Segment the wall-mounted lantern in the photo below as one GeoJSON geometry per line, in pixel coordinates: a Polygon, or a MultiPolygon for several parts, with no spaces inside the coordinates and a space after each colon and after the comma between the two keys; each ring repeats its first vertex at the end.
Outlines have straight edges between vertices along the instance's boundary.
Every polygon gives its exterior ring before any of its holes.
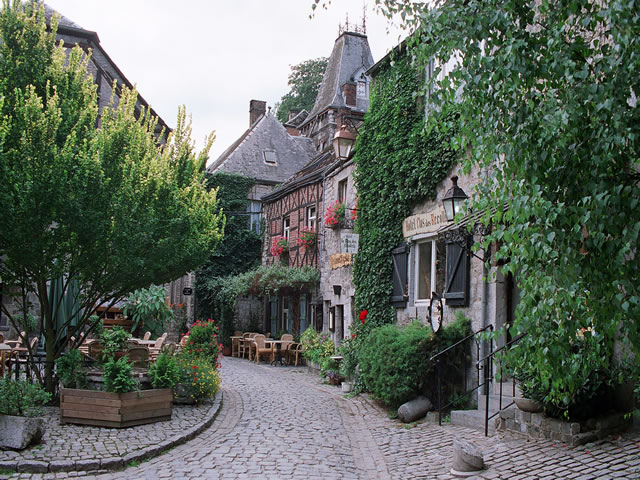
{"type": "Polygon", "coordinates": [[[468,197],[462,189],[457,184],[458,177],[456,176],[451,177],[452,182],[452,186],[445,194],[442,201],[445,211],[445,215],[448,221],[452,221],[454,219],[455,215],[462,211],[463,206],[468,197]]]}
{"type": "Polygon", "coordinates": [[[341,160],[346,160],[349,156],[351,152],[353,145],[355,144],[356,136],[353,132],[349,131],[346,125],[342,125],[340,129],[336,133],[333,140],[333,146],[336,157],[341,160]]]}

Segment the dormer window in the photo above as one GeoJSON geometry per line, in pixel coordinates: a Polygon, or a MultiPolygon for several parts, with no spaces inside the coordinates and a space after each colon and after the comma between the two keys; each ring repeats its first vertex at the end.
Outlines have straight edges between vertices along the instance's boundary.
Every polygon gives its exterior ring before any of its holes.
{"type": "Polygon", "coordinates": [[[366,81],[362,80],[361,80],[357,82],[357,97],[362,98],[366,98],[367,96],[367,85],[366,81]]]}
{"type": "Polygon", "coordinates": [[[263,153],[262,151],[265,164],[272,166],[276,166],[277,164],[277,159],[276,152],[274,151],[270,151],[264,150],[263,153]]]}

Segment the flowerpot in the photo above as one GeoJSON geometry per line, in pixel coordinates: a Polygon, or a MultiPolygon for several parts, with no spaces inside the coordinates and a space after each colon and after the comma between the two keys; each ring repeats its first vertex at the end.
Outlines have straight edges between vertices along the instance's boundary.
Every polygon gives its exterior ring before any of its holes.
{"type": "Polygon", "coordinates": [[[349,382],[342,382],[341,387],[342,387],[342,391],[343,393],[347,393],[351,392],[352,388],[352,384],[349,382]]]}
{"type": "Polygon", "coordinates": [[[514,401],[517,407],[521,410],[525,412],[532,413],[537,413],[542,412],[543,408],[542,404],[535,400],[523,397],[514,397],[514,401]]]}
{"type": "Polygon", "coordinates": [[[223,355],[226,356],[231,356],[232,354],[232,347],[230,346],[223,346],[223,355]]]}
{"type": "Polygon", "coordinates": [[[162,421],[171,419],[172,412],[173,396],[171,389],[158,389],[146,390],[124,393],[119,393],[63,388],[60,392],[60,403],[61,423],[69,423],[120,428],[162,421]]]}
{"type": "Polygon", "coordinates": [[[0,449],[4,450],[8,449],[17,450],[22,450],[31,445],[39,443],[45,431],[44,419],[37,417],[36,418],[7,415],[0,415],[0,449]]]}

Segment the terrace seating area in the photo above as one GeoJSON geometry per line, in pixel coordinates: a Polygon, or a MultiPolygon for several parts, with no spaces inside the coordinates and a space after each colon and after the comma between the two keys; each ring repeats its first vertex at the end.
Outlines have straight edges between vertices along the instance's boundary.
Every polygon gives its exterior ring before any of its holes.
{"type": "Polygon", "coordinates": [[[232,357],[245,358],[251,361],[258,363],[262,360],[271,364],[292,365],[298,366],[303,364],[304,362],[302,345],[294,341],[293,334],[282,334],[280,339],[272,338],[256,332],[236,332],[231,338],[232,344],[232,357]]]}

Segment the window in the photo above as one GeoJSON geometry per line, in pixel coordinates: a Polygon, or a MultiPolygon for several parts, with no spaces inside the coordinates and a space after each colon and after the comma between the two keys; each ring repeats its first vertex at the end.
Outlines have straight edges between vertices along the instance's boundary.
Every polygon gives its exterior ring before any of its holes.
{"type": "Polygon", "coordinates": [[[263,156],[265,164],[273,166],[277,165],[277,156],[275,151],[270,151],[264,150],[263,152],[263,156]]]}
{"type": "Polygon", "coordinates": [[[262,206],[260,201],[250,201],[248,206],[249,218],[249,229],[257,233],[260,233],[262,214],[261,212],[262,206]]]}
{"type": "Polygon", "coordinates": [[[347,179],[344,179],[338,183],[338,198],[339,202],[344,203],[345,203],[347,196],[347,179]]]}
{"type": "Polygon", "coordinates": [[[361,80],[357,82],[357,97],[366,98],[367,98],[367,86],[366,81],[361,80]]]}
{"type": "Polygon", "coordinates": [[[317,210],[315,205],[307,207],[307,227],[315,230],[317,225],[317,210]]]}
{"type": "Polygon", "coordinates": [[[443,292],[444,284],[444,269],[445,261],[443,244],[434,240],[429,240],[416,243],[415,268],[415,301],[425,301],[430,299],[432,292],[443,292]]]}
{"type": "Polygon", "coordinates": [[[334,332],[335,328],[335,307],[330,307],[329,310],[329,330],[332,332],[334,332]]]}
{"type": "Polygon", "coordinates": [[[287,216],[283,218],[283,235],[288,241],[290,237],[290,218],[291,217],[287,216]]]}
{"type": "Polygon", "coordinates": [[[278,331],[289,331],[289,297],[285,295],[282,299],[282,311],[278,331]]]}

